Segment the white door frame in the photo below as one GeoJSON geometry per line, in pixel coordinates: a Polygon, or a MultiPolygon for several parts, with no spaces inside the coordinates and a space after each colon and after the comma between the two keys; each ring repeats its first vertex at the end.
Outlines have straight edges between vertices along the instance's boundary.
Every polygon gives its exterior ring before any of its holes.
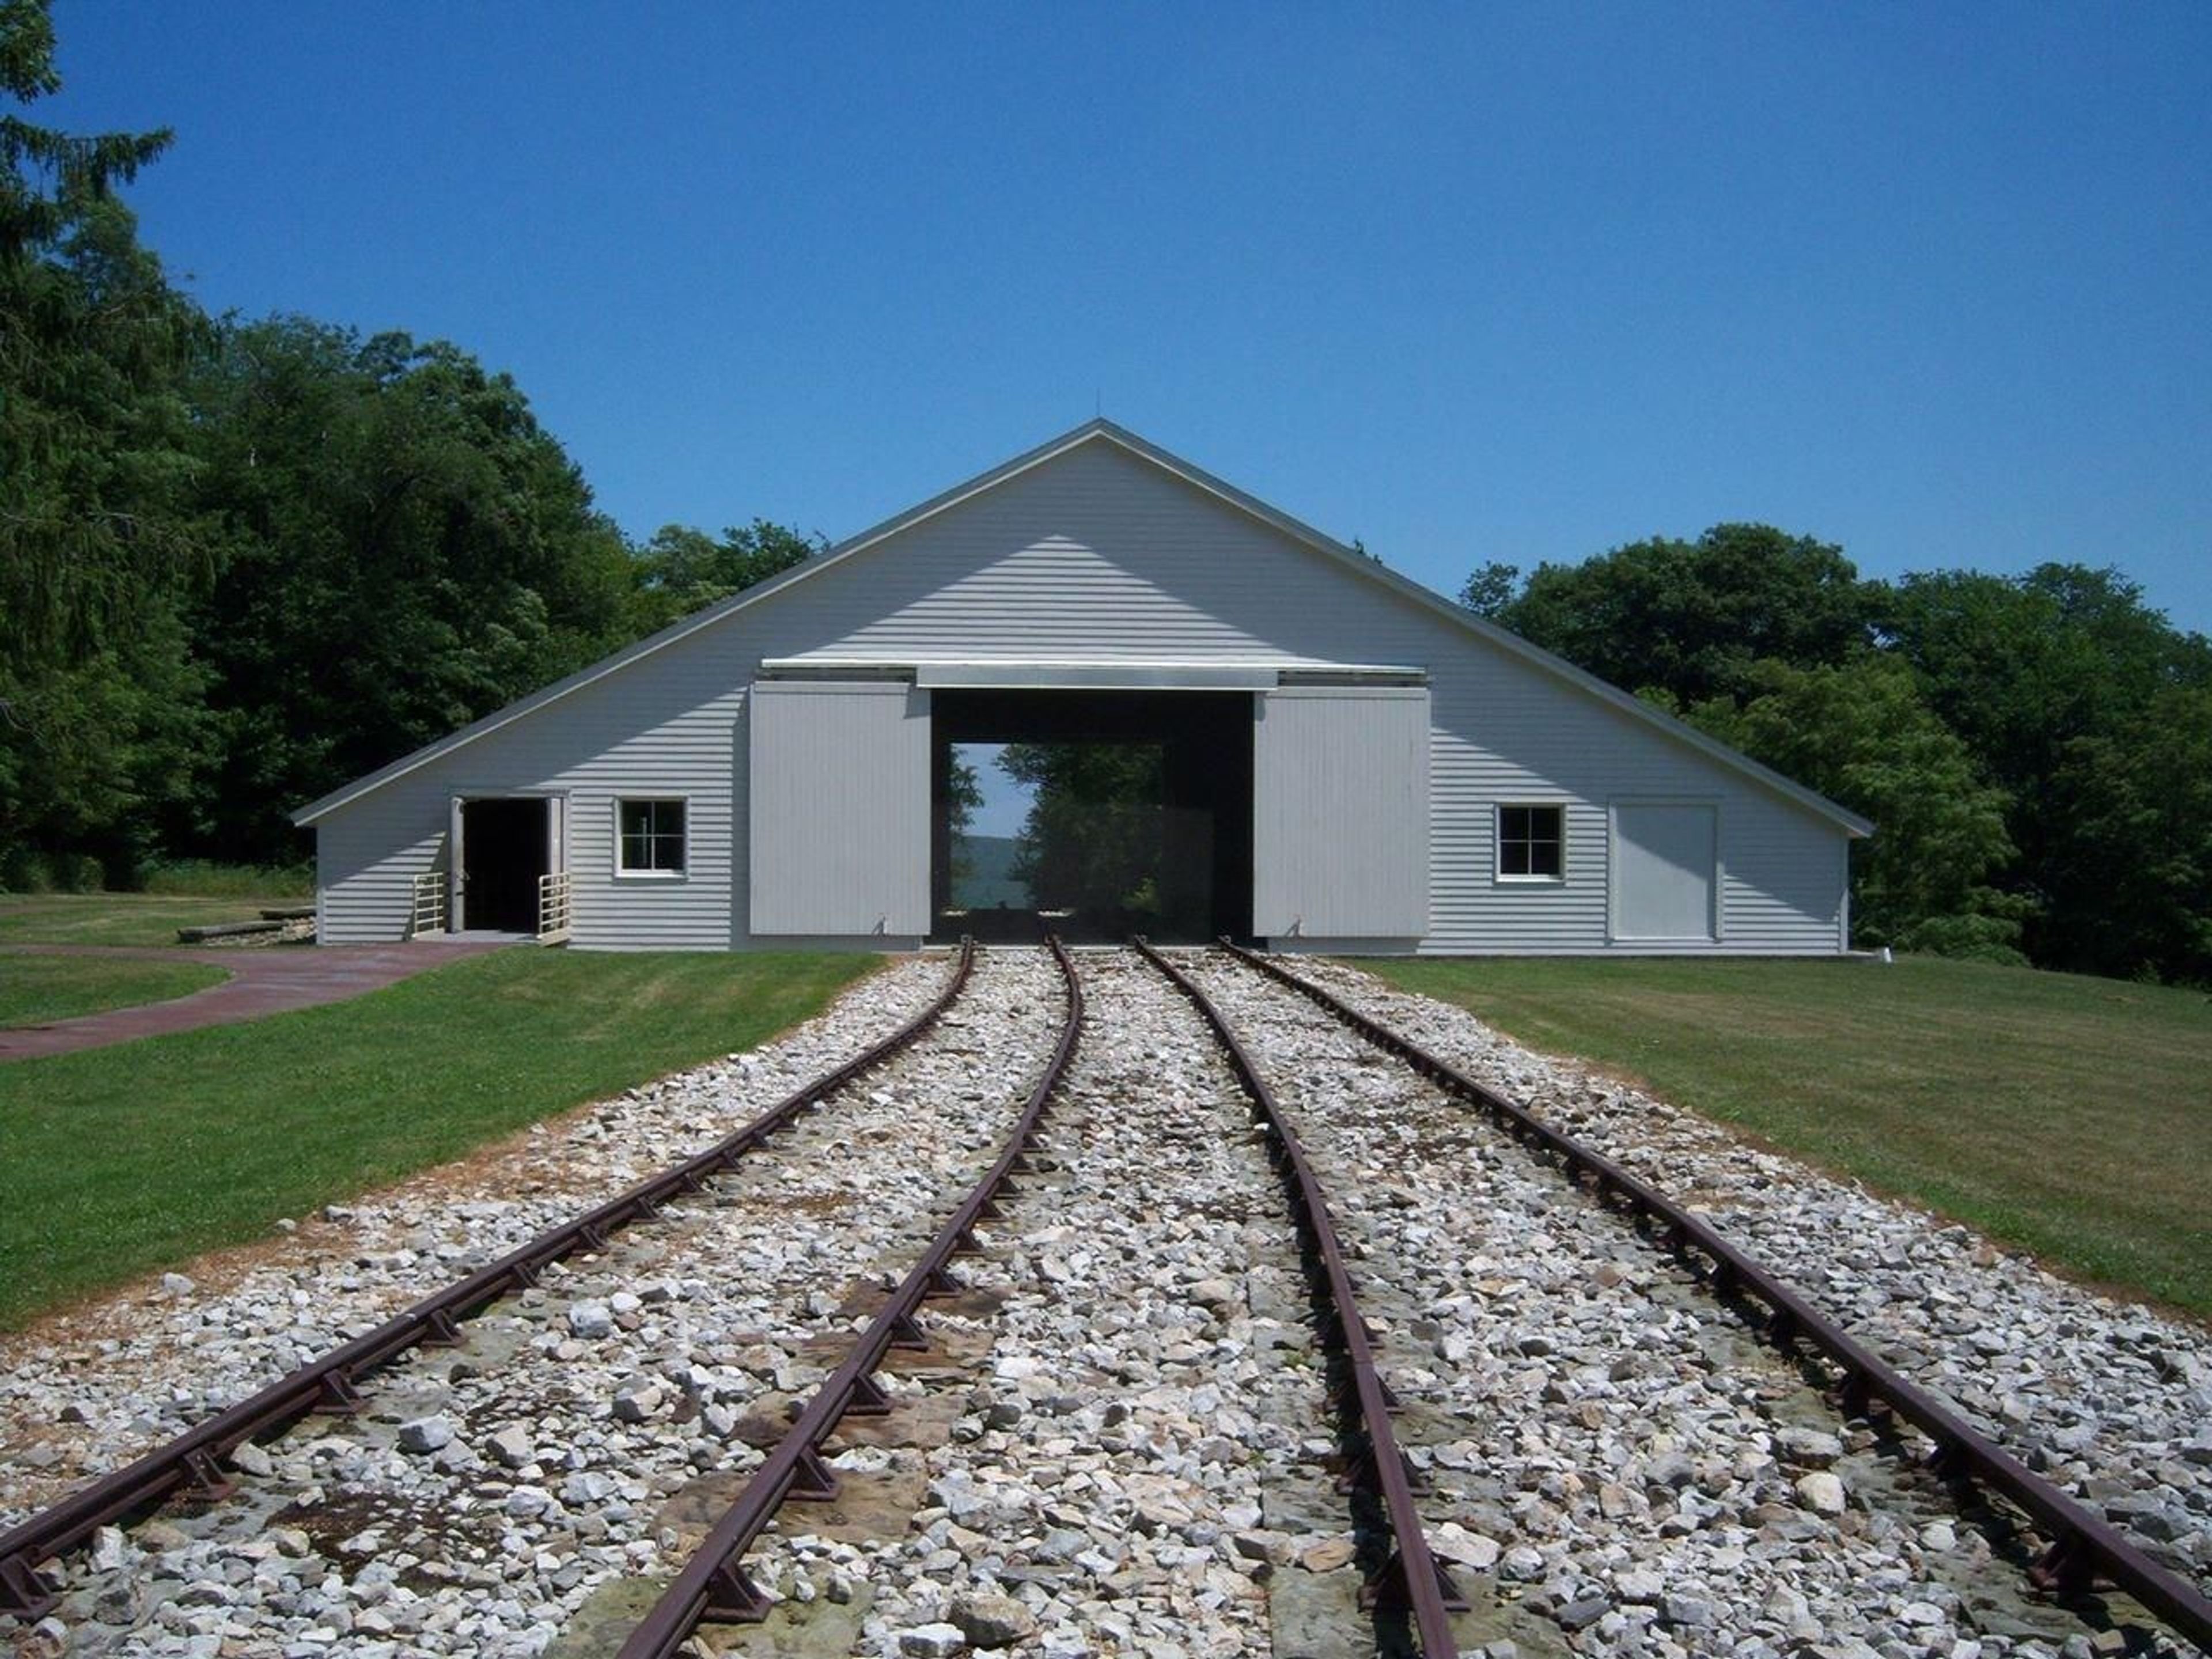
{"type": "Polygon", "coordinates": [[[470,801],[514,799],[543,800],[546,805],[547,872],[555,875],[567,871],[568,792],[562,791],[482,789],[458,792],[449,796],[448,823],[448,933],[459,933],[465,930],[465,805],[470,801]]]}

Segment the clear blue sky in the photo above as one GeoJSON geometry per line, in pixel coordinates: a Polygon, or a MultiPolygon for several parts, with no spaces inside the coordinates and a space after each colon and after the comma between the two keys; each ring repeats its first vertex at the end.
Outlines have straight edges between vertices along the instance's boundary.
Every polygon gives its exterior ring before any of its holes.
{"type": "Polygon", "coordinates": [[[1091,416],[1095,409],[1447,593],[1483,561],[1572,560],[1630,539],[1752,518],[1840,542],[1869,574],[1961,565],[2014,571],[2047,558],[2118,564],[2184,626],[2212,630],[2212,6],[2203,3],[1455,7],[279,3],[58,0],[65,93],[40,108],[63,125],[176,128],[176,148],[131,190],[148,237],[210,308],[311,316],[453,339],[515,377],[626,530],[771,518],[838,538],[1091,416]]]}

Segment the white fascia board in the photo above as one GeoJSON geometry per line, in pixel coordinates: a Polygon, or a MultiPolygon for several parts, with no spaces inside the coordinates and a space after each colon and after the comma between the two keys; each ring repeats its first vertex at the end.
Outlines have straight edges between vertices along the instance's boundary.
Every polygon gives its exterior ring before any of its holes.
{"type": "Polygon", "coordinates": [[[1515,656],[1551,673],[1682,743],[1744,774],[1798,805],[1835,823],[1854,837],[1872,835],[1874,823],[1713,738],[1558,656],[1481,617],[1384,565],[1112,423],[1096,420],[1069,437],[1103,435],[1345,566],[1515,656]]]}
{"type": "Polygon", "coordinates": [[[767,677],[900,676],[920,688],[1012,690],[1271,690],[1287,681],[1311,679],[1358,681],[1420,682],[1427,678],[1423,669],[1391,665],[1336,664],[1303,659],[1249,663],[1111,659],[902,659],[803,658],[764,659],[761,672],[767,677]]]}
{"type": "Polygon", "coordinates": [[[1260,690],[1271,689],[1278,683],[1279,672],[1272,668],[1187,665],[1146,665],[1133,662],[1120,664],[927,664],[916,665],[916,686],[956,689],[1260,690]]]}
{"type": "Polygon", "coordinates": [[[819,568],[836,555],[833,550],[707,607],[637,642],[487,715],[297,810],[292,823],[303,827],[398,778],[569,695],[764,599],[819,568]]]}
{"type": "Polygon", "coordinates": [[[855,555],[886,537],[1054,457],[1094,435],[1110,423],[1094,421],[878,525],[777,575],[706,607],[663,629],[305,805],[292,815],[293,823],[302,828],[369,793],[672,644],[770,598],[785,589],[855,555]]]}

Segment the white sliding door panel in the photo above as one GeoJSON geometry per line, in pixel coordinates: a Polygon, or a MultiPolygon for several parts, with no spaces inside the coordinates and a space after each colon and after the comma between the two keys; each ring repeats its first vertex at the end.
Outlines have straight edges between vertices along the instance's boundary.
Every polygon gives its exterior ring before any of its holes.
{"type": "Polygon", "coordinates": [[[1428,690],[1419,686],[1281,688],[1258,696],[1255,750],[1254,933],[1264,939],[1416,939],[1428,932],[1430,718],[1428,690]]]}
{"type": "Polygon", "coordinates": [[[927,934],[930,926],[930,694],[901,684],[880,682],[759,681],[750,693],[750,932],[756,935],[850,936],[927,934]]]}
{"type": "Polygon", "coordinates": [[[1620,940],[1709,942],[1718,937],[1718,817],[1717,806],[1705,803],[1615,802],[1612,807],[1611,911],[1613,937],[1620,940]]]}

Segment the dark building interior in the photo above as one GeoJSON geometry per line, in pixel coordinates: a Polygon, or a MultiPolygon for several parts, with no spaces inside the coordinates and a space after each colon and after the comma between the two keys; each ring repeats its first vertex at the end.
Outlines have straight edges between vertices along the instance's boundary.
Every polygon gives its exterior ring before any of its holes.
{"type": "Polygon", "coordinates": [[[1224,933],[1243,939],[1250,930],[1253,876],[1253,698],[1248,692],[1025,690],[939,690],[933,695],[933,938],[1028,942],[1054,932],[1070,942],[1109,942],[1142,932],[1163,942],[1199,943],[1224,933]],[[1130,745],[1158,749],[1157,799],[1088,802],[1095,810],[1055,814],[1054,842],[1044,863],[1055,869],[1086,866],[1083,848],[1065,845],[1074,823],[1134,842],[1139,878],[1098,890],[1066,878],[1026,904],[954,908],[952,767],[957,747],[976,744],[1130,745]]]}

